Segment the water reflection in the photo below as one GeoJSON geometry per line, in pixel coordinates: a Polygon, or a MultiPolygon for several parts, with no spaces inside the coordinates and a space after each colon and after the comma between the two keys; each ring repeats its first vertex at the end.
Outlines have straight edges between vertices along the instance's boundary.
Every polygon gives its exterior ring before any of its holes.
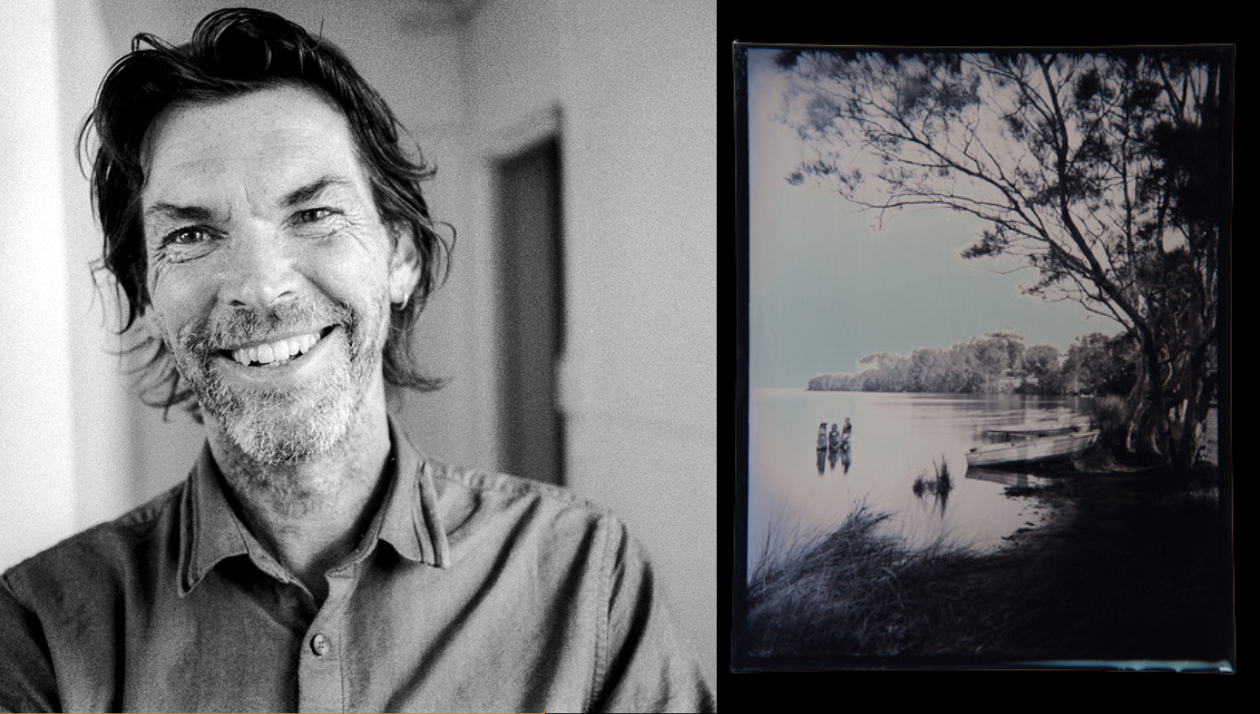
{"type": "Polygon", "coordinates": [[[1046,481],[1040,477],[1029,474],[982,467],[969,467],[966,472],[966,478],[981,480],[1008,486],[1023,487],[1031,487],[1043,485],[1046,481]]]}
{"type": "MultiPolygon", "coordinates": [[[[1018,485],[1020,476],[1004,475],[987,479],[967,472],[966,452],[984,439],[987,430],[1059,423],[1086,413],[1078,399],[1007,395],[943,395],[823,392],[767,388],[750,394],[749,487],[748,537],[751,543],[764,543],[776,512],[803,533],[827,532],[862,505],[891,515],[881,528],[912,547],[932,545],[943,537],[961,546],[995,550],[1004,544],[1002,538],[1025,523],[1026,499],[1010,499],[1000,478],[1018,485]],[[846,449],[831,449],[832,423],[843,437],[844,417],[851,417],[852,429],[862,440],[846,449]],[[933,463],[939,464],[946,459],[952,476],[950,490],[926,486],[937,479],[933,463]],[[920,496],[913,491],[914,480],[922,474],[925,480],[920,496]],[[811,456],[805,450],[812,443],[816,448],[811,456]]],[[[759,548],[749,548],[749,561],[756,560],[759,548]]]]}

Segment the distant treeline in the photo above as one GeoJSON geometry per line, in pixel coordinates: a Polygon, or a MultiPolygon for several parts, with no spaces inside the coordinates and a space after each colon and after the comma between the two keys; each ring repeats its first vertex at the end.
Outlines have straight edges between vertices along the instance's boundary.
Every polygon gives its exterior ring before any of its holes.
{"type": "Polygon", "coordinates": [[[895,392],[1004,393],[1054,395],[1077,394],[1108,394],[1127,395],[1136,381],[1137,346],[1125,332],[1113,337],[1098,333],[1077,337],[1065,355],[1051,345],[1025,346],[1023,332],[1009,328],[945,348],[926,348],[914,350],[909,357],[893,353],[872,354],[858,360],[863,370],[857,373],[822,374],[809,380],[809,390],[895,392]]]}

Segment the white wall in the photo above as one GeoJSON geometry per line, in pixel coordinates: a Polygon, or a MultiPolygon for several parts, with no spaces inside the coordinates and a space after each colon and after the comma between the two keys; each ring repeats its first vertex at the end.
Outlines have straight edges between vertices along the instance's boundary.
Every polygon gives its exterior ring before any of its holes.
{"type": "Polygon", "coordinates": [[[5,156],[5,170],[0,172],[0,192],[5,208],[0,211],[0,333],[5,341],[0,357],[0,444],[3,451],[5,517],[0,520],[0,567],[6,567],[69,534],[73,527],[74,493],[73,417],[71,412],[70,329],[67,317],[65,236],[62,224],[62,189],[58,163],[48,160],[58,152],[59,107],[56,94],[46,90],[58,85],[55,22],[51,1],[21,0],[0,5],[0,24],[9,34],[0,45],[0,156],[5,156]]]}
{"type": "Polygon", "coordinates": [[[120,370],[121,340],[114,332],[118,323],[118,304],[110,287],[98,286],[92,275],[92,265],[99,263],[103,240],[89,200],[90,185],[84,171],[90,171],[90,161],[81,166],[75,146],[82,123],[90,111],[101,78],[116,58],[110,53],[98,0],[55,0],[61,119],[54,156],[61,172],[63,187],[63,220],[66,238],[68,315],[71,327],[76,505],[75,523],[78,530],[117,516],[134,506],[134,438],[129,420],[117,418],[133,409],[134,399],[120,370]]]}
{"type": "Polygon", "coordinates": [[[103,29],[93,0],[24,0],[0,4],[0,26],[6,34],[0,46],[0,154],[6,158],[0,177],[0,289],[0,331],[6,343],[0,361],[0,457],[5,473],[0,492],[5,517],[0,520],[0,568],[8,567],[84,527],[113,516],[130,506],[129,477],[131,464],[127,420],[118,418],[129,403],[104,329],[108,304],[96,294],[87,263],[101,250],[87,198],[87,184],[75,160],[74,143],[79,124],[91,103],[98,79],[108,66],[102,43],[103,29]]]}
{"type": "MultiPolygon", "coordinates": [[[[526,131],[556,106],[561,114],[568,330],[562,377],[567,426],[570,485],[582,495],[615,509],[655,557],[682,623],[716,684],[716,510],[715,315],[716,269],[715,73],[710,54],[716,30],[716,6],[710,2],[592,2],[581,0],[502,0],[478,4],[463,52],[469,71],[470,119],[478,176],[472,181],[475,239],[493,249],[493,209],[487,161],[522,126],[526,131]]],[[[492,257],[485,257],[475,267],[487,292],[493,293],[492,257]]]]}

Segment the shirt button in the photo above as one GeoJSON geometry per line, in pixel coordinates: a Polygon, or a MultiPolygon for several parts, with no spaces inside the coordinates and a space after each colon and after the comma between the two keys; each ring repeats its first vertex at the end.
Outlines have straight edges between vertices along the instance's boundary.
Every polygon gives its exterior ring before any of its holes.
{"type": "Polygon", "coordinates": [[[311,641],[311,649],[316,655],[321,657],[327,654],[331,648],[330,642],[326,636],[322,634],[316,634],[311,641]]]}

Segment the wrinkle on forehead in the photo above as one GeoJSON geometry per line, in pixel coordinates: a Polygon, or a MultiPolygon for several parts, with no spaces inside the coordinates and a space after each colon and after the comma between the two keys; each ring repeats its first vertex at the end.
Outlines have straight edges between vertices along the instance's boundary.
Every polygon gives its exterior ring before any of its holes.
{"type": "MultiPolygon", "coordinates": [[[[341,173],[358,177],[367,185],[348,122],[335,103],[324,92],[305,86],[281,85],[226,99],[173,105],[157,116],[146,135],[142,154],[145,170],[145,185],[142,195],[146,202],[195,203],[208,193],[226,199],[225,191],[245,188],[224,183],[240,179],[254,190],[282,192],[287,174],[341,173]]],[[[252,196],[261,201],[276,200],[277,195],[252,196]]]]}

